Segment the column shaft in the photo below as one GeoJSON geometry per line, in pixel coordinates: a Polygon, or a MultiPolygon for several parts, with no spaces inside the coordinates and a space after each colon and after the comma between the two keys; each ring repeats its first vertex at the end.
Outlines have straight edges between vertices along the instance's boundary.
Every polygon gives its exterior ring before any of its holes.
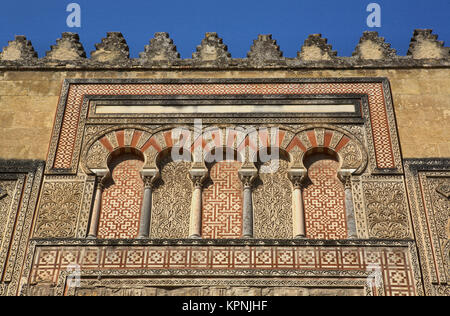
{"type": "Polygon", "coordinates": [[[294,207],[293,220],[294,224],[293,225],[293,230],[294,238],[306,238],[305,218],[303,202],[302,191],[300,186],[295,186],[293,192],[293,209],[294,207]]]}
{"type": "Polygon", "coordinates": [[[245,186],[244,188],[243,201],[243,238],[253,238],[253,212],[252,195],[252,191],[251,186],[245,186]]]}
{"type": "Polygon", "coordinates": [[[138,239],[145,239],[149,238],[150,234],[151,208],[152,210],[152,187],[150,186],[146,186],[144,190],[144,195],[142,205],[139,233],[138,239]]]}
{"type": "Polygon", "coordinates": [[[348,230],[348,238],[353,239],[357,238],[356,219],[355,221],[354,210],[351,181],[350,177],[349,176],[347,180],[346,178],[345,187],[345,205],[347,222],[348,230]]]}
{"type": "Polygon", "coordinates": [[[189,234],[190,238],[201,238],[202,213],[202,190],[201,186],[196,186],[193,192],[192,199],[191,210],[190,223],[190,227],[189,234]]]}
{"type": "Polygon", "coordinates": [[[88,237],[90,239],[95,239],[97,238],[99,223],[100,218],[101,206],[103,189],[103,185],[100,181],[97,185],[96,194],[94,202],[93,213],[92,211],[91,222],[88,237]]]}

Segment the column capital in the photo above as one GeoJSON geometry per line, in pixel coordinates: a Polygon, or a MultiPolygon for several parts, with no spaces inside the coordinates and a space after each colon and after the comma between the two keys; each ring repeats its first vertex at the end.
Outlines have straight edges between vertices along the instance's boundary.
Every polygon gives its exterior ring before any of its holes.
{"type": "Polygon", "coordinates": [[[159,170],[155,169],[145,169],[141,171],[141,176],[143,180],[144,184],[144,189],[153,189],[157,180],[161,177],[160,176],[159,170]]]}
{"type": "Polygon", "coordinates": [[[94,172],[96,179],[98,183],[98,188],[103,189],[105,185],[106,181],[110,176],[110,171],[107,169],[93,169],[92,171],[94,172]]]}
{"type": "Polygon", "coordinates": [[[294,186],[294,189],[301,189],[305,180],[306,180],[307,176],[307,170],[305,169],[292,169],[288,171],[288,176],[294,186]]]}
{"type": "Polygon", "coordinates": [[[338,176],[340,180],[341,180],[344,185],[346,189],[351,189],[351,180],[352,172],[348,170],[342,170],[338,172],[338,176]]]}
{"type": "Polygon", "coordinates": [[[241,180],[244,186],[244,188],[251,188],[256,180],[258,175],[258,171],[256,169],[250,168],[244,168],[246,169],[241,169],[238,171],[240,180],[241,180]]]}
{"type": "Polygon", "coordinates": [[[206,169],[191,169],[190,172],[190,176],[191,180],[193,183],[195,188],[202,188],[208,177],[208,170],[206,169]]]}

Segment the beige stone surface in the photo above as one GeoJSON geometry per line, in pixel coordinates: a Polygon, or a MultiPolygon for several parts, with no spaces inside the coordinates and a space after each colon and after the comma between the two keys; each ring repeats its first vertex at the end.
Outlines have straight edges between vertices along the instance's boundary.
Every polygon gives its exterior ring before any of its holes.
{"type": "Polygon", "coordinates": [[[450,124],[448,124],[450,112],[450,69],[427,69],[319,70],[227,71],[129,71],[125,72],[103,71],[0,71],[0,152],[0,158],[9,159],[46,159],[54,118],[63,80],[67,78],[146,78],[150,79],[173,78],[329,78],[352,77],[387,77],[391,83],[403,156],[407,158],[450,157],[450,124]]]}

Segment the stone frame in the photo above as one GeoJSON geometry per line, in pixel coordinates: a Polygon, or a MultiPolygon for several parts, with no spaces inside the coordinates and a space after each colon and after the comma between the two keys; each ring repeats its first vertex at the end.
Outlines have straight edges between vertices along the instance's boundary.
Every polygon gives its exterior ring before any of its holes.
{"type": "MultiPolygon", "coordinates": [[[[78,161],[81,148],[84,129],[87,123],[92,124],[91,120],[87,119],[89,104],[88,98],[84,98],[82,104],[76,130],[72,130],[77,135],[75,139],[71,168],[57,168],[53,167],[64,116],[65,106],[69,91],[71,85],[84,84],[100,85],[105,84],[158,84],[162,85],[179,84],[267,84],[314,84],[325,83],[329,84],[362,83],[377,83],[382,84],[383,89],[384,101],[386,107],[387,123],[389,127],[390,143],[393,156],[394,169],[380,169],[372,165],[373,172],[380,174],[398,174],[403,172],[402,168],[400,151],[390,88],[389,82],[387,78],[342,78],[340,79],[332,78],[330,79],[216,79],[212,80],[206,79],[155,80],[151,79],[146,80],[128,79],[106,79],[102,80],[94,79],[72,79],[64,81],[60,100],[58,106],[53,132],[51,140],[46,172],[54,174],[72,174],[77,172],[78,161]]],[[[151,120],[151,122],[147,119],[143,121],[137,117],[132,118],[128,117],[121,120],[121,124],[137,124],[142,123],[159,125],[166,123],[166,120],[151,120]]],[[[366,123],[366,132],[370,156],[373,165],[376,161],[374,149],[373,140],[370,124],[366,123]]],[[[263,124],[273,122],[273,118],[269,116],[256,119],[233,119],[235,124],[256,123],[263,124]]],[[[278,120],[278,124],[296,124],[322,122],[323,119],[285,119],[278,120]]],[[[115,124],[118,119],[106,118],[97,120],[96,119],[95,124],[100,125],[115,124]]],[[[227,120],[217,119],[208,119],[205,124],[223,123],[227,123],[227,120]]],[[[364,99],[363,102],[363,111],[366,122],[371,117],[367,106],[364,106],[364,99]]],[[[328,119],[328,123],[336,124],[341,122],[335,119],[328,119]]],[[[336,94],[335,98],[342,98],[342,94],[336,94]]],[[[332,93],[328,96],[333,97],[332,93]]]]}
{"type": "Polygon", "coordinates": [[[449,268],[450,254],[449,250],[450,244],[448,239],[446,249],[447,260],[445,260],[445,254],[442,253],[441,244],[436,232],[435,215],[433,208],[435,207],[436,197],[429,194],[428,182],[430,178],[437,178],[450,179],[450,159],[446,158],[444,159],[430,158],[428,159],[405,159],[406,183],[408,194],[408,198],[411,210],[411,214],[421,265],[424,286],[426,295],[437,296],[435,295],[450,296],[450,287],[448,283],[450,276],[448,269],[449,268]]]}
{"type": "MultiPolygon", "coordinates": [[[[253,247],[257,248],[272,247],[283,249],[289,249],[293,247],[318,247],[322,252],[329,248],[333,249],[337,247],[355,249],[365,249],[372,251],[379,249],[383,251],[393,251],[403,249],[404,253],[408,255],[410,266],[411,286],[415,287],[415,295],[424,295],[418,257],[414,241],[378,240],[357,240],[335,241],[307,240],[217,240],[213,241],[191,240],[148,240],[142,241],[69,239],[62,240],[33,239],[28,250],[27,260],[24,273],[31,279],[32,273],[32,265],[36,260],[36,252],[38,248],[45,249],[46,247],[57,248],[61,251],[70,252],[70,249],[91,247],[105,247],[112,250],[118,247],[146,247],[150,250],[154,247],[199,247],[206,246],[212,249],[220,249],[225,246],[232,247],[253,247]]],[[[184,268],[156,269],[125,269],[121,268],[99,269],[87,269],[81,271],[81,280],[96,278],[101,282],[111,277],[116,278],[120,277],[133,279],[183,277],[203,278],[208,277],[227,277],[231,280],[238,278],[272,277],[289,278],[295,277],[304,279],[303,285],[327,285],[316,281],[318,278],[349,278],[355,280],[344,284],[350,285],[361,284],[361,278],[368,278],[368,271],[350,270],[342,269],[336,270],[318,269],[307,270],[301,269],[288,270],[282,269],[242,269],[230,271],[226,269],[188,269],[184,268]]],[[[62,269],[58,274],[56,283],[39,283],[48,287],[52,294],[61,295],[65,294],[68,273],[62,269]]],[[[27,295],[30,286],[37,285],[29,279],[20,294],[27,295]]],[[[388,295],[383,288],[378,288],[377,295],[388,295]]],[[[389,273],[383,277],[390,277],[389,273]]],[[[282,280],[278,284],[283,284],[282,280]]]]}
{"type": "Polygon", "coordinates": [[[35,160],[0,160],[0,180],[15,180],[16,184],[14,193],[8,214],[10,218],[6,227],[4,241],[6,244],[0,248],[0,274],[2,281],[0,284],[0,296],[6,296],[17,295],[20,287],[23,281],[21,278],[22,274],[23,262],[25,261],[29,245],[29,237],[31,233],[35,216],[35,211],[44,171],[44,162],[35,160]]]}

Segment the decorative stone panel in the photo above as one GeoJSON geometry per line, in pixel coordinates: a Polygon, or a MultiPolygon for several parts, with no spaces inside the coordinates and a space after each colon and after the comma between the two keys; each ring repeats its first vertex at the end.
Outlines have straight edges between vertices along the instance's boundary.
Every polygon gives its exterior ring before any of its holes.
{"type": "MultiPolygon", "coordinates": [[[[109,245],[91,244],[81,245],[76,242],[71,245],[63,244],[39,243],[33,253],[29,280],[30,288],[25,287],[23,291],[33,290],[33,284],[43,287],[49,286],[54,295],[77,295],[76,288],[66,288],[68,274],[67,267],[74,264],[79,265],[81,270],[82,286],[85,290],[102,285],[109,289],[113,283],[111,277],[117,280],[127,279],[131,282],[139,282],[144,287],[180,287],[215,286],[226,285],[232,288],[238,288],[243,286],[268,288],[274,290],[274,287],[299,287],[306,286],[318,290],[322,287],[334,288],[345,287],[348,278],[360,280],[357,287],[363,289],[366,295],[410,296],[422,294],[420,281],[416,279],[418,275],[417,256],[411,243],[359,242],[337,245],[308,242],[300,242],[290,245],[278,242],[278,245],[267,244],[259,239],[245,245],[241,243],[233,245],[206,244],[207,240],[201,244],[194,245],[179,241],[172,245],[120,244],[109,245]],[[90,283],[85,277],[99,282],[90,283]],[[379,276],[375,281],[375,270],[379,276]],[[301,282],[292,283],[293,278],[301,282]]],[[[132,290],[138,283],[131,284],[124,282],[124,287],[132,290]]]]}
{"type": "Polygon", "coordinates": [[[19,294],[23,273],[23,264],[26,259],[26,253],[28,246],[29,238],[32,234],[32,226],[36,207],[43,175],[44,162],[36,161],[6,160],[0,160],[0,187],[2,187],[3,195],[0,201],[0,295],[5,296],[13,296],[19,294]]]}
{"type": "Polygon", "coordinates": [[[101,211],[98,234],[98,238],[103,239],[132,239],[138,236],[139,225],[144,187],[140,172],[144,163],[140,158],[133,154],[123,154],[111,161],[111,177],[105,186],[102,197],[101,211]]]}
{"type": "MultiPolygon", "coordinates": [[[[278,165],[276,172],[270,173],[259,173],[259,180],[255,185],[253,196],[254,220],[254,232],[255,238],[266,239],[290,239],[293,235],[292,210],[292,187],[291,182],[288,178],[289,161],[279,159],[274,165],[278,165]]],[[[275,161],[269,161],[263,166],[269,166],[275,161]]]]}
{"type": "Polygon", "coordinates": [[[192,193],[192,183],[189,177],[190,163],[179,161],[172,161],[169,156],[161,161],[160,166],[161,179],[153,191],[153,201],[151,217],[151,230],[150,237],[155,239],[176,238],[188,238],[189,234],[189,221],[192,193]]]}
{"type": "Polygon", "coordinates": [[[326,158],[314,162],[308,169],[308,177],[312,183],[306,186],[303,192],[303,197],[305,213],[306,233],[307,237],[313,239],[346,239],[348,234],[345,206],[345,196],[343,183],[338,178],[339,162],[326,158]]]}
{"type": "Polygon", "coordinates": [[[202,238],[207,239],[236,239],[242,237],[243,209],[243,186],[238,173],[242,163],[235,161],[221,161],[214,164],[210,171],[211,184],[203,190],[203,201],[202,238]]]}
{"type": "Polygon", "coordinates": [[[363,187],[366,213],[369,230],[369,234],[371,238],[390,239],[408,239],[412,237],[411,233],[409,217],[409,208],[406,199],[404,183],[400,181],[392,182],[381,181],[379,182],[364,182],[363,187]]]}
{"type": "Polygon", "coordinates": [[[44,183],[42,190],[38,211],[37,221],[35,227],[34,238],[74,238],[82,200],[84,186],[84,182],[63,181],[56,182],[48,181],[44,183]]]}
{"type": "MultiPolygon", "coordinates": [[[[86,120],[83,115],[87,114],[90,102],[83,102],[87,95],[119,95],[138,96],[173,95],[186,96],[197,95],[219,96],[242,95],[269,95],[273,96],[286,95],[343,95],[347,94],[367,95],[369,104],[363,106],[363,113],[365,124],[370,162],[377,173],[397,173],[402,171],[400,152],[388,81],[381,79],[332,79],[319,81],[314,79],[302,80],[273,80],[258,82],[258,80],[240,80],[236,81],[224,80],[211,81],[195,80],[180,81],[176,84],[159,81],[137,80],[132,83],[112,80],[95,84],[81,80],[66,80],[58,110],[55,127],[51,142],[47,168],[47,172],[76,172],[82,143],[82,131],[86,120]]],[[[158,151],[153,139],[144,145],[145,149],[158,151]]],[[[349,148],[349,157],[357,157],[361,154],[364,162],[365,153],[357,152],[355,156],[354,148],[349,148]]],[[[332,138],[330,145],[339,146],[338,139],[332,138]]],[[[160,123],[162,119],[151,119],[155,123],[160,123]]],[[[216,119],[217,124],[222,120],[216,119]]],[[[350,160],[349,165],[355,163],[350,160]]],[[[267,117],[262,121],[267,122],[267,117]]],[[[338,136],[338,132],[333,135],[338,136]]]]}
{"type": "Polygon", "coordinates": [[[407,185],[412,212],[412,216],[415,235],[417,236],[417,244],[421,261],[425,290],[427,295],[435,295],[450,296],[450,287],[448,283],[450,279],[450,204],[448,193],[450,182],[450,161],[447,159],[406,159],[405,164],[407,185]]]}

